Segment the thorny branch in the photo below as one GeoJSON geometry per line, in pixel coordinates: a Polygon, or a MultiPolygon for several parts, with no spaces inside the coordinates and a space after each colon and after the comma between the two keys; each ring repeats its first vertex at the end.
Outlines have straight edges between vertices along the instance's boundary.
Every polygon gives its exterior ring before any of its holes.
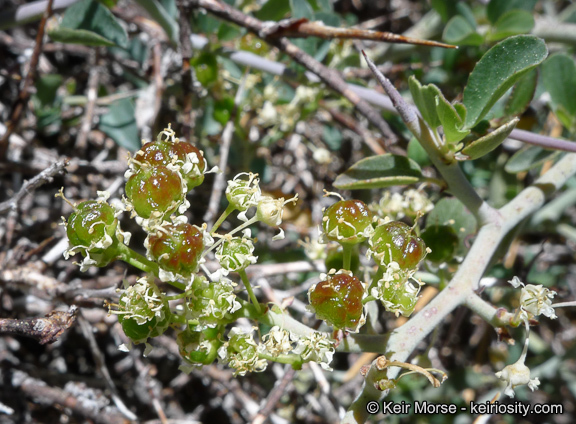
{"type": "MultiPolygon", "coordinates": [[[[398,140],[395,134],[377,111],[348,87],[346,83],[337,71],[328,68],[297,47],[286,38],[267,37],[263,31],[267,29],[265,23],[253,17],[246,15],[222,2],[215,0],[191,0],[190,4],[197,7],[201,7],[221,18],[246,28],[270,44],[276,47],[291,57],[297,62],[316,74],[324,83],[347,99],[384,135],[387,149],[398,140]]],[[[372,143],[369,147],[377,154],[385,153],[380,145],[372,143]]]]}
{"type": "Polygon", "coordinates": [[[303,18],[297,19],[285,19],[266,28],[259,34],[267,38],[280,37],[288,37],[292,38],[309,37],[313,36],[325,39],[349,39],[378,41],[440,47],[457,49],[458,47],[444,43],[414,38],[387,32],[368,30],[353,28],[343,28],[327,26],[320,22],[311,22],[307,19],[303,18]]]}

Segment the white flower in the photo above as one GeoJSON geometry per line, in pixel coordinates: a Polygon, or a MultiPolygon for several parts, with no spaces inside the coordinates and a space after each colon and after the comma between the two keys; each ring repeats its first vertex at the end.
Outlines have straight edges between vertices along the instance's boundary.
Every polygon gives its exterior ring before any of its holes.
{"type": "Polygon", "coordinates": [[[525,358],[520,358],[522,359],[513,364],[507,366],[501,371],[494,374],[500,379],[507,382],[507,385],[503,392],[510,397],[514,397],[515,393],[513,389],[518,386],[527,385],[533,391],[537,388],[540,383],[539,378],[530,379],[530,369],[524,364],[523,359],[525,358]]]}
{"type": "Polygon", "coordinates": [[[302,356],[303,360],[307,362],[317,362],[324,369],[328,371],[332,371],[332,368],[328,365],[331,363],[335,351],[334,344],[326,335],[318,332],[314,332],[309,336],[298,339],[297,345],[293,352],[302,356]]]}
{"type": "Polygon", "coordinates": [[[233,179],[228,181],[226,192],[226,196],[230,204],[235,207],[235,209],[241,212],[244,212],[251,207],[257,205],[261,195],[261,191],[259,185],[259,181],[258,174],[246,173],[241,173],[236,175],[233,179]],[[247,175],[247,179],[243,178],[247,175]]]}
{"type": "Polygon", "coordinates": [[[280,355],[289,353],[293,348],[293,343],[297,341],[298,337],[293,333],[283,329],[281,329],[277,326],[273,326],[267,334],[262,337],[263,344],[262,347],[264,351],[275,357],[280,355]]]}
{"type": "Polygon", "coordinates": [[[258,124],[264,127],[274,126],[278,121],[278,114],[273,104],[269,101],[265,101],[260,112],[258,116],[258,124]]]}
{"type": "MultiPolygon", "coordinates": [[[[290,202],[296,203],[298,199],[297,193],[293,198],[286,200],[282,197],[277,199],[267,196],[262,196],[258,202],[256,216],[257,220],[273,227],[277,227],[282,223],[284,208],[285,205],[290,202]]],[[[273,240],[284,238],[284,233],[282,229],[280,229],[280,233],[276,236],[274,236],[273,240]]]]}
{"type": "Polygon", "coordinates": [[[543,315],[551,319],[556,319],[557,317],[554,309],[552,305],[552,300],[557,293],[539,285],[525,284],[516,276],[508,282],[515,288],[523,287],[522,288],[520,299],[520,308],[523,313],[523,318],[530,318],[543,315]]]}

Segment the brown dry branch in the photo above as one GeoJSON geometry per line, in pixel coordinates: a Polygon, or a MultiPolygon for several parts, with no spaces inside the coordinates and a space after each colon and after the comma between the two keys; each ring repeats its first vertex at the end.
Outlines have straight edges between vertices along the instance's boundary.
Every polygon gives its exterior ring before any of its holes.
{"type": "Polygon", "coordinates": [[[9,120],[6,123],[6,131],[0,140],[0,162],[5,160],[10,138],[16,127],[30,95],[30,91],[32,87],[35,77],[43,42],[46,23],[48,19],[52,14],[52,8],[53,0],[49,0],[39,25],[34,49],[30,60],[28,72],[25,78],[17,99],[12,108],[9,120]]]}
{"type": "MultiPolygon", "coordinates": [[[[14,388],[23,392],[26,396],[31,398],[37,403],[49,406],[57,405],[69,409],[74,413],[91,421],[104,424],[125,424],[129,422],[126,418],[121,415],[117,410],[97,400],[91,399],[94,396],[83,396],[81,391],[72,392],[61,388],[48,386],[44,381],[34,378],[19,370],[15,370],[12,375],[11,384],[14,388]]],[[[86,392],[90,392],[89,388],[86,392]]]]}
{"type": "Polygon", "coordinates": [[[19,335],[37,339],[40,344],[49,344],[54,342],[68,329],[72,326],[76,319],[78,308],[73,305],[67,312],[59,311],[53,311],[42,318],[12,319],[0,319],[0,334],[6,334],[19,335]]]}
{"type": "MultiPolygon", "coordinates": [[[[245,28],[288,55],[298,63],[315,74],[328,86],[340,94],[353,104],[361,114],[365,116],[385,137],[385,147],[387,151],[392,144],[396,143],[398,139],[380,113],[349,88],[340,73],[327,67],[300,49],[284,37],[267,37],[264,31],[268,28],[265,23],[251,16],[245,14],[218,0],[190,0],[190,4],[196,7],[201,7],[213,14],[225,20],[232,22],[245,28]]],[[[374,153],[381,154],[385,152],[385,148],[369,139],[365,141],[374,153]]]]}
{"type": "Polygon", "coordinates": [[[320,22],[311,22],[305,18],[300,18],[296,19],[286,19],[273,24],[264,29],[260,34],[268,38],[280,37],[301,38],[314,36],[325,39],[346,39],[365,40],[409,44],[456,49],[459,47],[443,43],[410,37],[387,32],[350,28],[343,28],[327,26],[320,22]]]}
{"type": "Polygon", "coordinates": [[[252,421],[252,424],[263,424],[274,410],[276,405],[280,400],[280,399],[286,392],[288,386],[295,376],[295,370],[289,365],[284,366],[284,374],[282,378],[271,391],[264,404],[256,416],[252,421]]]}

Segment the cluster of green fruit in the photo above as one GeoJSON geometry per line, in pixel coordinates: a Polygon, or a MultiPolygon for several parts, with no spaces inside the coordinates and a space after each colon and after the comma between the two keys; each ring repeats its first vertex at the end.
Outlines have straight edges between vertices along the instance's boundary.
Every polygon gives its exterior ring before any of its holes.
{"type": "Polygon", "coordinates": [[[309,290],[309,302],[317,317],[324,320],[336,329],[355,331],[365,322],[364,313],[364,305],[368,300],[379,299],[388,311],[408,316],[413,312],[418,296],[420,283],[412,278],[417,269],[429,250],[422,239],[414,234],[414,229],[399,221],[388,221],[376,218],[364,202],[357,200],[340,200],[324,211],[322,226],[322,238],[323,242],[332,241],[339,243],[343,249],[343,269],[337,272],[333,269],[328,274],[321,276],[321,281],[309,290]],[[367,240],[369,244],[368,254],[374,258],[378,267],[368,287],[352,274],[351,257],[354,253],[353,247],[367,240]]]}

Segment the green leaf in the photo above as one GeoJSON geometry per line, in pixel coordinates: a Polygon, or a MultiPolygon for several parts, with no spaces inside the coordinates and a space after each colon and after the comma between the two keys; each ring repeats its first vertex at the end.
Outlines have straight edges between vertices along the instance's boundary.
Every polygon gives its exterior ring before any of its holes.
{"type": "Polygon", "coordinates": [[[566,54],[561,53],[553,55],[544,62],[542,66],[542,78],[544,86],[550,95],[552,107],[564,126],[570,130],[574,129],[576,118],[576,66],[574,60],[566,54]]]}
{"type": "Polygon", "coordinates": [[[484,40],[482,36],[476,32],[474,27],[463,17],[459,15],[456,15],[449,20],[443,32],[443,40],[448,43],[456,45],[469,45],[476,46],[482,44],[484,40]]]}
{"type": "Polygon", "coordinates": [[[82,0],[68,8],[61,23],[60,28],[68,28],[74,30],[83,30],[94,33],[115,44],[121,47],[127,47],[128,43],[128,37],[126,32],[110,11],[110,10],[97,1],[93,0],[82,0]]]}
{"type": "Polygon", "coordinates": [[[314,20],[314,12],[311,6],[307,0],[290,0],[290,6],[292,13],[292,18],[305,18],[309,20],[314,20]]]}
{"type": "Polygon", "coordinates": [[[53,104],[56,98],[58,88],[62,85],[63,81],[63,77],[58,74],[44,74],[37,78],[35,85],[36,87],[36,93],[35,95],[38,99],[40,101],[41,107],[53,104]]]}
{"type": "Polygon", "coordinates": [[[331,151],[336,151],[340,150],[342,142],[342,133],[340,129],[334,126],[324,125],[323,128],[322,138],[331,151]]]}
{"type": "Polygon", "coordinates": [[[507,12],[514,9],[519,9],[530,12],[532,11],[537,1],[538,0],[491,0],[486,9],[486,13],[489,20],[492,24],[496,23],[501,16],[507,12]]]}
{"type": "Polygon", "coordinates": [[[535,68],[524,76],[516,83],[510,96],[507,101],[505,108],[505,113],[507,116],[520,115],[527,109],[534,95],[537,83],[537,78],[538,74],[535,68]]]}
{"type": "Polygon", "coordinates": [[[519,118],[514,118],[514,119],[503,125],[486,135],[480,138],[475,140],[461,151],[461,153],[467,156],[469,160],[476,159],[485,155],[493,150],[501,144],[507,138],[518,122],[519,118]]]}
{"type": "Polygon", "coordinates": [[[545,150],[537,146],[527,146],[517,152],[509,159],[504,168],[506,172],[514,174],[520,172],[524,172],[540,166],[545,162],[553,159],[561,153],[556,151],[545,150]]]}
{"type": "Polygon", "coordinates": [[[290,4],[289,0],[269,0],[265,3],[264,3],[260,9],[254,13],[255,17],[261,20],[268,21],[278,21],[284,18],[286,14],[290,13],[290,4]]]}
{"type": "Polygon", "coordinates": [[[317,4],[319,8],[322,12],[330,12],[330,13],[334,11],[333,5],[331,1],[332,0],[317,0],[317,4]]]}
{"type": "Polygon", "coordinates": [[[465,18],[468,23],[475,29],[476,29],[476,20],[473,12],[469,5],[464,2],[458,1],[460,2],[456,2],[455,8],[458,14],[464,18],[465,18]]]}
{"type": "Polygon", "coordinates": [[[450,18],[456,14],[456,3],[452,0],[431,0],[431,7],[436,10],[436,11],[441,17],[443,22],[447,22],[450,18]]]}
{"type": "Polygon", "coordinates": [[[527,11],[515,9],[507,12],[500,16],[500,17],[494,25],[488,36],[488,40],[493,41],[500,40],[513,35],[529,33],[534,26],[535,22],[531,13],[527,11]]]}
{"type": "Polygon", "coordinates": [[[161,3],[155,0],[136,0],[136,2],[146,10],[150,15],[162,28],[164,30],[170,41],[173,45],[177,45],[179,42],[179,25],[175,19],[170,14],[161,3]]]}
{"type": "Polygon", "coordinates": [[[465,121],[465,128],[472,128],[484,117],[496,102],[510,87],[524,75],[542,62],[546,57],[548,53],[547,47],[542,39],[528,35],[518,35],[507,39],[493,46],[480,60],[476,65],[469,78],[468,83],[464,90],[462,103],[466,106],[467,114],[465,121]]]}
{"type": "Polygon", "coordinates": [[[105,38],[91,31],[76,29],[72,29],[60,26],[52,29],[48,31],[48,35],[53,41],[70,44],[81,44],[87,46],[99,46],[114,47],[116,44],[105,38]]]}
{"type": "Polygon", "coordinates": [[[456,253],[461,255],[468,250],[466,246],[466,239],[476,232],[476,220],[472,214],[466,209],[460,201],[454,198],[444,198],[437,202],[432,211],[428,214],[426,222],[426,227],[436,226],[449,226],[453,228],[459,240],[459,246],[456,253]]]}
{"type": "Polygon", "coordinates": [[[454,106],[442,95],[436,97],[436,107],[439,119],[442,125],[446,142],[450,144],[454,144],[459,142],[471,132],[467,129],[462,130],[463,118],[460,114],[463,114],[465,118],[466,111],[464,106],[458,103],[456,104],[463,107],[457,107],[460,109],[460,113],[455,106],[454,106]]]}
{"type": "Polygon", "coordinates": [[[441,124],[436,111],[436,97],[442,94],[439,88],[432,84],[422,86],[418,80],[412,75],[409,80],[409,87],[414,102],[421,114],[424,120],[432,129],[436,129],[441,124]]]}
{"type": "Polygon", "coordinates": [[[334,187],[341,189],[363,189],[380,188],[398,185],[404,185],[416,183],[424,180],[421,170],[417,163],[407,157],[390,154],[384,154],[382,155],[374,156],[361,160],[355,164],[344,173],[339,175],[334,182],[334,187]]]}
{"type": "Polygon", "coordinates": [[[132,101],[128,99],[122,99],[111,104],[108,112],[101,117],[99,128],[119,145],[133,152],[137,151],[141,146],[138,134],[138,130],[134,113],[135,109],[132,101]]]}
{"type": "Polygon", "coordinates": [[[204,87],[208,87],[217,81],[219,72],[218,69],[218,62],[214,53],[206,51],[205,52],[201,52],[196,56],[190,60],[190,64],[194,67],[196,78],[204,87]]]}
{"type": "Polygon", "coordinates": [[[410,159],[415,161],[418,165],[422,167],[431,165],[431,161],[429,156],[425,149],[421,145],[419,141],[414,137],[408,143],[407,151],[407,155],[410,159]]]}

